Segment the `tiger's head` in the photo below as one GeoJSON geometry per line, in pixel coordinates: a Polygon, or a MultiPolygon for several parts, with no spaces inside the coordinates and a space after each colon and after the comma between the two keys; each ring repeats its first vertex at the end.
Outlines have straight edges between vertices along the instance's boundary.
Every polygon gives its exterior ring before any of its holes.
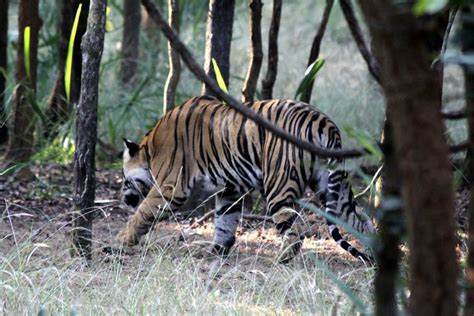
{"type": "Polygon", "coordinates": [[[133,209],[136,209],[147,195],[153,185],[153,178],[149,170],[145,150],[140,145],[130,140],[124,139],[124,143],[125,147],[123,155],[123,177],[124,175],[123,184],[123,202],[133,209]]]}

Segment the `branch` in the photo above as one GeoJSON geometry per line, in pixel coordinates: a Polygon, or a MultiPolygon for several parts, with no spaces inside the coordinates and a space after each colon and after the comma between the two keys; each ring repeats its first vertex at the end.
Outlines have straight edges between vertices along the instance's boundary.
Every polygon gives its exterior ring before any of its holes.
{"type": "Polygon", "coordinates": [[[282,5],[282,0],[274,0],[273,4],[273,8],[270,28],[269,32],[268,55],[268,63],[266,77],[262,81],[262,99],[272,99],[272,91],[276,80],[278,65],[278,36],[280,25],[282,5]]]}
{"type": "Polygon", "coordinates": [[[263,5],[261,0],[251,0],[249,5],[250,11],[250,22],[251,44],[251,57],[248,70],[242,91],[242,102],[253,102],[263,59],[262,42],[261,29],[262,7],[263,5]]]}
{"type": "Polygon", "coordinates": [[[357,45],[362,56],[367,63],[368,69],[371,74],[376,81],[381,85],[380,75],[380,71],[379,64],[370,51],[364,39],[362,31],[358,21],[355,15],[351,0],[340,0],[340,5],[352,35],[357,45]]]}
{"type": "MultiPolygon", "coordinates": [[[[181,68],[179,55],[171,46],[168,42],[169,68],[169,73],[164,87],[163,106],[164,106],[163,113],[167,110],[175,106],[175,98],[177,86],[179,82],[181,68]]],[[[169,0],[168,4],[169,8],[169,23],[173,29],[179,31],[179,0],[169,0]]]]}
{"type": "MultiPolygon", "coordinates": [[[[320,54],[320,49],[322,40],[324,36],[327,25],[334,2],[334,0],[327,0],[327,2],[324,10],[322,19],[317,33],[314,37],[307,65],[308,67],[316,61],[320,54]]],[[[310,102],[314,81],[313,81],[309,87],[305,90],[301,96],[301,101],[308,103],[310,102]]]]}
{"type": "Polygon", "coordinates": [[[205,83],[208,88],[219,98],[226,102],[232,108],[254,122],[261,127],[279,137],[289,142],[322,158],[350,158],[359,157],[367,153],[365,149],[347,150],[331,150],[325,149],[303,140],[287,132],[280,127],[276,126],[267,119],[261,116],[250,108],[243,105],[234,98],[220,89],[214,80],[207,76],[201,66],[196,62],[191,53],[185,45],[179,38],[176,32],[170,27],[161,13],[152,0],[142,0],[142,3],[155,23],[160,27],[163,33],[168,39],[172,46],[180,55],[183,61],[188,67],[191,72],[201,81],[205,83]]]}

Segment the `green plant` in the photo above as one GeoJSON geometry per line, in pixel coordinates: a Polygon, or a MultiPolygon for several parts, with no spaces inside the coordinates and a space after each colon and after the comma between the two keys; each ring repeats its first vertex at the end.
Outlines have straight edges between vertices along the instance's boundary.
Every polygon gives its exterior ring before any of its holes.
{"type": "Polygon", "coordinates": [[[325,59],[320,57],[314,62],[310,65],[309,65],[304,74],[304,76],[298,87],[296,91],[295,98],[295,100],[299,99],[305,92],[312,88],[314,82],[319,72],[323,66],[325,62],[325,59]]]}
{"type": "Polygon", "coordinates": [[[80,16],[82,8],[82,3],[80,3],[77,9],[70,36],[69,40],[68,47],[66,62],[64,79],[65,83],[65,87],[66,97],[69,102],[70,99],[71,80],[72,72],[72,64],[73,60],[74,44],[76,35],[80,16]]]}
{"type": "Polygon", "coordinates": [[[213,57],[212,59],[212,63],[214,71],[216,76],[216,80],[220,89],[227,93],[228,93],[228,89],[226,85],[222,75],[219,67],[215,59],[213,57]]]}

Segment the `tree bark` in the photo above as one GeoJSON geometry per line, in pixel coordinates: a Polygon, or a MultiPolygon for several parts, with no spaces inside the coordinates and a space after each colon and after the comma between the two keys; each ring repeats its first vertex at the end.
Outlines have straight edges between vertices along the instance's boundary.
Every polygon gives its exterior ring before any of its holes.
{"type": "Polygon", "coordinates": [[[75,140],[76,150],[74,157],[74,203],[75,209],[73,223],[74,230],[72,235],[73,243],[79,254],[89,260],[91,259],[92,222],[95,193],[95,148],[97,136],[97,117],[98,97],[99,71],[104,41],[107,0],[92,0],[87,24],[87,30],[83,38],[81,46],[83,55],[82,80],[80,99],[76,111],[76,136],[75,140]]]}
{"type": "Polygon", "coordinates": [[[136,75],[137,67],[137,63],[139,55],[139,40],[140,34],[141,12],[141,8],[140,1],[136,0],[124,0],[124,9],[123,13],[124,19],[124,23],[122,43],[121,77],[122,83],[127,84],[133,81],[136,75]]]}
{"type": "Polygon", "coordinates": [[[372,54],[364,38],[361,28],[357,19],[355,15],[351,0],[340,0],[340,5],[352,35],[357,45],[362,56],[366,62],[370,73],[376,81],[380,84],[380,72],[379,65],[377,61],[372,54]]]}
{"type": "Polygon", "coordinates": [[[273,6],[271,22],[269,33],[268,54],[268,61],[267,72],[265,77],[262,81],[262,99],[268,100],[273,98],[273,88],[275,83],[278,70],[278,37],[280,26],[281,15],[282,5],[282,0],[273,0],[273,6]]]}
{"type": "MultiPolygon", "coordinates": [[[[470,189],[470,198],[468,223],[468,252],[466,272],[466,279],[467,283],[466,292],[466,301],[464,313],[465,316],[474,315],[474,184],[472,180],[474,177],[474,164],[470,158],[468,161],[468,173],[470,189]]],[[[468,152],[470,157],[473,157],[474,149],[474,70],[472,65],[463,67],[465,78],[466,109],[469,128],[469,143],[468,152]]],[[[474,5],[463,7],[461,18],[461,22],[462,48],[464,53],[470,54],[474,54],[474,23],[471,16],[474,14],[474,5]]]]}
{"type": "Polygon", "coordinates": [[[58,25],[58,32],[59,36],[58,45],[58,74],[54,85],[48,100],[48,106],[45,115],[49,124],[45,128],[44,133],[47,138],[56,136],[57,126],[67,121],[72,110],[72,105],[78,102],[81,85],[82,58],[80,46],[82,37],[86,30],[86,26],[89,7],[89,0],[59,0],[61,14],[58,25]],[[71,100],[67,101],[65,89],[65,68],[69,41],[76,12],[80,3],[82,3],[82,7],[75,39],[74,44],[72,64],[70,99],[71,100]]]}
{"type": "MultiPolygon", "coordinates": [[[[181,67],[180,58],[178,53],[172,48],[170,43],[168,41],[169,68],[169,73],[165,84],[164,93],[164,99],[163,104],[164,106],[163,113],[172,108],[176,105],[175,100],[176,92],[180,77],[181,67]]],[[[168,0],[169,18],[169,23],[171,27],[175,29],[178,34],[179,32],[179,0],[168,0]]]]}
{"type": "MultiPolygon", "coordinates": [[[[309,58],[307,66],[309,66],[316,61],[319,56],[320,52],[321,43],[325,33],[327,25],[334,2],[334,0],[327,0],[322,19],[318,30],[313,40],[309,58]]],[[[301,101],[308,103],[310,103],[313,85],[312,83],[307,90],[302,93],[301,97],[301,101]]]]}
{"type": "Polygon", "coordinates": [[[396,284],[399,274],[399,267],[400,251],[399,246],[400,240],[405,233],[404,215],[401,206],[401,185],[399,177],[399,171],[397,159],[395,155],[395,146],[393,138],[393,130],[390,121],[390,115],[388,112],[384,127],[384,132],[382,142],[382,148],[384,155],[384,164],[382,178],[385,180],[383,184],[382,194],[384,202],[381,206],[378,212],[379,230],[379,235],[374,248],[378,267],[375,279],[375,295],[376,315],[381,316],[398,315],[398,306],[396,298],[397,290],[396,284]]]}
{"type": "MultiPolygon", "coordinates": [[[[39,0],[20,0],[18,7],[19,11],[18,20],[18,44],[16,62],[16,71],[15,78],[16,84],[13,96],[13,104],[12,127],[9,134],[9,140],[5,160],[9,163],[25,162],[29,160],[33,152],[34,138],[34,121],[35,114],[31,102],[35,100],[36,92],[37,66],[38,36],[42,23],[39,14],[39,0]],[[31,28],[30,39],[29,61],[30,69],[29,77],[25,66],[24,43],[24,31],[27,26],[31,28]]],[[[24,168],[25,175],[29,173],[28,168],[24,168]]]]}
{"type": "Polygon", "coordinates": [[[7,115],[5,111],[5,97],[6,88],[5,84],[6,82],[7,60],[8,30],[8,0],[0,0],[0,145],[5,144],[8,140],[8,134],[7,115]]]}
{"type": "Polygon", "coordinates": [[[250,10],[250,22],[251,48],[251,55],[250,62],[246,77],[242,91],[242,102],[253,102],[255,95],[259,76],[263,59],[261,28],[262,8],[263,4],[261,0],[250,0],[249,6],[250,10]]]}
{"type": "Polygon", "coordinates": [[[452,172],[448,157],[449,150],[444,134],[445,130],[441,114],[441,102],[442,78],[439,71],[431,69],[432,57],[431,41],[445,26],[438,17],[426,19],[416,19],[412,13],[412,2],[381,2],[377,0],[364,0],[360,2],[372,36],[376,55],[379,59],[381,70],[381,81],[386,96],[387,110],[391,116],[390,123],[393,123],[393,133],[402,184],[402,194],[407,218],[410,253],[410,295],[409,309],[410,315],[457,315],[457,265],[455,252],[454,217],[454,195],[452,183],[452,172]]]}
{"type": "MultiPolygon", "coordinates": [[[[215,59],[218,65],[226,85],[229,86],[230,62],[230,54],[232,35],[232,31],[234,15],[235,0],[210,0],[209,5],[209,10],[207,23],[205,56],[204,69],[206,74],[211,78],[215,78],[215,75],[212,64],[212,59],[215,59]]],[[[207,85],[204,82],[202,89],[202,95],[214,95],[207,85]]]]}

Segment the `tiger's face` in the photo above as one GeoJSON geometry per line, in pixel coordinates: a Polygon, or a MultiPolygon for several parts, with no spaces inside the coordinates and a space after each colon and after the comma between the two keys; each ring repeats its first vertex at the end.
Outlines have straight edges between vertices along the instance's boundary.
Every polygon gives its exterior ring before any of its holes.
{"type": "Polygon", "coordinates": [[[124,178],[123,185],[123,199],[124,203],[133,209],[136,209],[147,195],[153,184],[153,179],[149,170],[143,150],[139,145],[124,138],[124,143],[125,147],[123,155],[123,174],[124,178]]]}

